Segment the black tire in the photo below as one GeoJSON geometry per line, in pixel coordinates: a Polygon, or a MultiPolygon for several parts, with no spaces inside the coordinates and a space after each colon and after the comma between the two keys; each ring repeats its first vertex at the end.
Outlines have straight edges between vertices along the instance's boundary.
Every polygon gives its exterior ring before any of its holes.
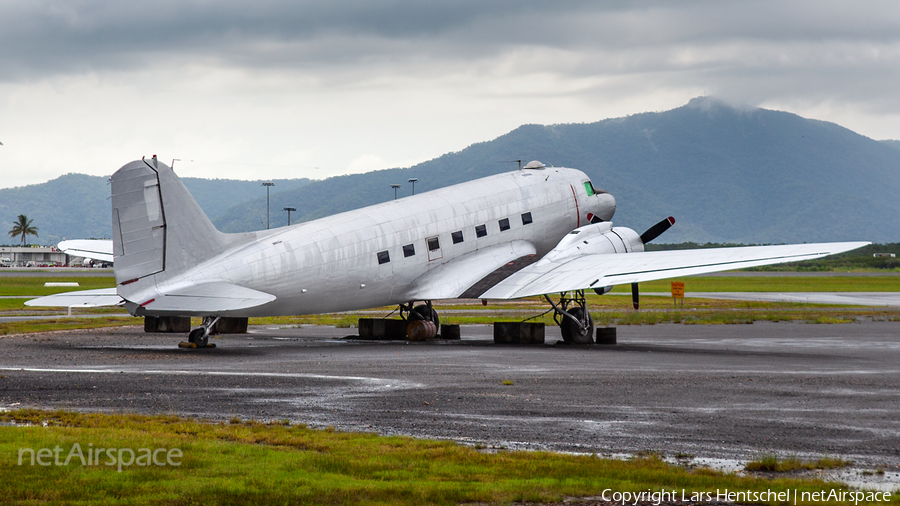
{"type": "MultiPolygon", "coordinates": [[[[568,317],[564,316],[560,325],[562,335],[564,342],[575,344],[593,344],[593,322],[589,312],[587,313],[588,327],[583,330],[580,325],[568,317]]],[[[584,311],[579,307],[569,309],[568,313],[580,321],[584,311]]]]}
{"type": "Polygon", "coordinates": [[[189,333],[188,341],[197,345],[197,347],[205,347],[208,342],[208,335],[205,335],[205,330],[201,327],[193,330],[189,333]]]}
{"type": "Polygon", "coordinates": [[[432,321],[435,325],[437,333],[440,329],[439,318],[437,312],[432,308],[424,304],[415,307],[410,313],[408,317],[409,321],[426,320],[432,321]]]}

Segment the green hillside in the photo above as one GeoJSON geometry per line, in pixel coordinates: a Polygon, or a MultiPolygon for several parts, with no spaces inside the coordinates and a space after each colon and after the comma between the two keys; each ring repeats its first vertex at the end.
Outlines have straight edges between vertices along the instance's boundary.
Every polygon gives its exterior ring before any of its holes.
{"type": "MultiPolygon", "coordinates": [[[[900,237],[900,150],[890,143],[873,140],[831,123],[806,119],[790,113],[760,109],[736,109],[712,99],[699,98],[680,108],[660,113],[646,113],[588,124],[525,125],[489,142],[479,143],[407,169],[395,169],[325,179],[293,191],[281,193],[273,201],[273,210],[289,205],[299,208],[294,221],[307,220],[392,199],[391,183],[403,183],[401,196],[409,193],[408,177],[418,177],[417,191],[424,191],[516,168],[509,160],[540,160],[548,165],[572,167],[585,171],[597,186],[611,191],[618,201],[615,223],[641,231],[667,215],[676,216],[677,224],[661,239],[667,242],[712,242],[757,243],[841,240],[897,241],[900,237]]],[[[257,229],[266,207],[259,198],[227,210],[215,222],[224,232],[257,229]]]]}
{"type": "MultiPolygon", "coordinates": [[[[25,214],[38,227],[39,237],[28,236],[29,242],[37,244],[55,244],[64,239],[97,238],[109,238],[111,231],[108,177],[94,176],[70,173],[45,183],[14,188],[0,189],[0,226],[3,226],[4,238],[0,240],[0,244],[15,243],[5,233],[19,214],[25,214]]],[[[207,214],[214,218],[237,203],[245,201],[248,195],[265,195],[265,189],[260,186],[260,181],[249,181],[220,179],[182,178],[183,182],[207,214]]],[[[298,188],[309,183],[310,179],[293,179],[289,180],[275,180],[274,193],[298,188]]]]}

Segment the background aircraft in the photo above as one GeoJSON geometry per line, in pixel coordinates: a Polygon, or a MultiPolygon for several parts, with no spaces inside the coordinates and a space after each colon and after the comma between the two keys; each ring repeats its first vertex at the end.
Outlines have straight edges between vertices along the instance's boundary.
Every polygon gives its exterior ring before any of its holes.
{"type": "Polygon", "coordinates": [[[189,341],[205,346],[211,328],[219,318],[311,314],[399,304],[403,318],[429,320],[440,326],[432,300],[455,298],[510,299],[542,294],[553,307],[566,342],[591,343],[594,328],[583,293],[590,288],[602,294],[618,284],[632,284],[637,306],[637,282],[822,257],[869,244],[857,242],[646,252],[644,246],[675,223],[670,216],[641,235],[628,228],[611,226],[616,203],[610,192],[596,188],[582,171],[532,162],[517,171],[496,175],[288,227],[238,234],[223,234],[216,229],[172,170],[154,157],[128,163],[111,176],[113,251],[116,288],[66,293],[28,301],[28,305],[55,306],[122,304],[135,316],[203,316],[203,324],[190,332],[189,341]],[[547,294],[560,294],[559,302],[553,302],[547,294]]]}

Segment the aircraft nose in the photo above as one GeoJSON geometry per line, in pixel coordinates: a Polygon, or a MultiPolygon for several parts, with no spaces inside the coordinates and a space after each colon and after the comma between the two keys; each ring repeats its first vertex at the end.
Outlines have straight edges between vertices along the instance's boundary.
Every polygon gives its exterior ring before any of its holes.
{"type": "Polygon", "coordinates": [[[616,202],[614,197],[609,193],[595,193],[596,203],[592,206],[594,209],[593,214],[595,215],[604,221],[610,221],[615,213],[616,207],[616,202]]]}

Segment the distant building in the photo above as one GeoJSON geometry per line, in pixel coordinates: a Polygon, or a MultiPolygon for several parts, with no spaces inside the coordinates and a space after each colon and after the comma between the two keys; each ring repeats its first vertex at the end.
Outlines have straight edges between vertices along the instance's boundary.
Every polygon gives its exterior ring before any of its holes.
{"type": "Polygon", "coordinates": [[[877,257],[886,257],[895,258],[897,254],[893,253],[875,253],[874,252],[873,257],[879,258],[877,257]]]}
{"type": "Polygon", "coordinates": [[[69,264],[70,257],[55,247],[16,247],[0,246],[0,256],[3,260],[4,265],[8,264],[15,267],[36,266],[64,266],[69,264]]]}

